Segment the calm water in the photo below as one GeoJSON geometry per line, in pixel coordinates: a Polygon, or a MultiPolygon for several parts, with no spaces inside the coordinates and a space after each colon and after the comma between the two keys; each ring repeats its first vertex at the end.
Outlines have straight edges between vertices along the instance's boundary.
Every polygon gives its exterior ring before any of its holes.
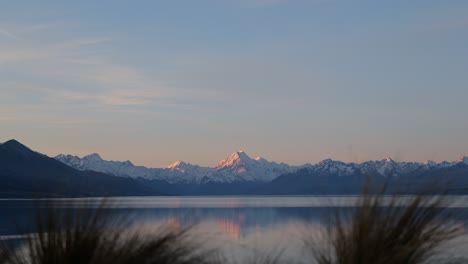
{"type": "MultiPolygon", "coordinates": [[[[306,235],[312,235],[320,229],[324,215],[337,207],[348,207],[354,204],[356,197],[352,196],[343,196],[339,197],[331,196],[255,196],[253,197],[139,197],[113,198],[107,207],[113,214],[133,217],[138,228],[151,230],[162,225],[184,226],[196,224],[194,232],[199,233],[201,238],[205,240],[207,245],[215,245],[222,248],[228,257],[241,256],[247,256],[256,252],[270,252],[281,248],[285,249],[285,257],[299,260],[306,257],[307,252],[303,250],[303,240],[306,235]]],[[[19,232],[24,233],[34,232],[33,223],[37,205],[36,201],[24,199],[0,199],[0,238],[5,239],[13,239],[19,232]]],[[[468,220],[468,196],[453,196],[452,210],[461,227],[466,227],[468,220]]],[[[54,199],[53,203],[62,208],[76,208],[87,207],[99,204],[100,199],[54,199]]],[[[441,249],[445,254],[465,256],[467,240],[463,237],[441,249]]]]}

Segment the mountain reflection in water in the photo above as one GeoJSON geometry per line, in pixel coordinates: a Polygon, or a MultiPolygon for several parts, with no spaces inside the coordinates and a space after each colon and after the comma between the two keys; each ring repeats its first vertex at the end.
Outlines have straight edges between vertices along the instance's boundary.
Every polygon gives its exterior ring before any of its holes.
{"type": "MultiPolygon", "coordinates": [[[[189,226],[193,226],[194,235],[202,241],[208,247],[222,248],[228,258],[241,258],[257,252],[273,252],[279,249],[285,249],[284,253],[285,257],[292,258],[299,260],[306,254],[303,250],[303,240],[306,235],[311,235],[320,231],[321,227],[321,221],[325,215],[338,207],[345,208],[354,203],[356,197],[324,197],[300,196],[296,197],[143,197],[116,198],[110,201],[107,208],[112,216],[118,217],[122,216],[129,217],[133,220],[136,227],[148,233],[162,225],[177,230],[189,226]]],[[[18,234],[17,226],[21,228],[21,233],[30,233],[35,231],[33,223],[37,202],[33,200],[7,200],[0,200],[0,237],[7,238],[18,234]]],[[[85,207],[100,204],[100,199],[57,199],[52,202],[63,209],[85,207]]],[[[451,209],[461,227],[465,227],[468,217],[467,198],[463,196],[458,199],[458,205],[451,209]]],[[[461,245],[467,246],[466,240],[463,236],[457,240],[456,246],[447,246],[444,250],[452,255],[463,255],[465,250],[459,250],[461,245]]]]}

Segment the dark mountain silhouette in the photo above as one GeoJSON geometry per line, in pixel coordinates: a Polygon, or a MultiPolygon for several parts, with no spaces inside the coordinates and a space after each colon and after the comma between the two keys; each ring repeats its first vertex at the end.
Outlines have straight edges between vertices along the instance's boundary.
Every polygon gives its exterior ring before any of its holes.
{"type": "Polygon", "coordinates": [[[68,166],[52,158],[34,151],[15,140],[10,140],[0,145],[0,197],[68,197],[91,196],[119,196],[142,195],[156,195],[158,193],[153,186],[146,185],[133,179],[113,176],[91,171],[79,171],[68,166]]]}

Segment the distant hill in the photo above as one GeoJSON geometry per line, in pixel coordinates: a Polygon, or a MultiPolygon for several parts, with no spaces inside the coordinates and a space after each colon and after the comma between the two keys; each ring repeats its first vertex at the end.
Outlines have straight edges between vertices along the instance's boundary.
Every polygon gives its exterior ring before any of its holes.
{"type": "Polygon", "coordinates": [[[155,195],[160,193],[156,191],[154,186],[142,184],[142,183],[132,179],[107,175],[103,173],[91,171],[80,171],[70,167],[54,159],[34,151],[15,140],[10,140],[0,145],[0,197],[69,197],[92,196],[118,196],[141,195],[155,195]]]}

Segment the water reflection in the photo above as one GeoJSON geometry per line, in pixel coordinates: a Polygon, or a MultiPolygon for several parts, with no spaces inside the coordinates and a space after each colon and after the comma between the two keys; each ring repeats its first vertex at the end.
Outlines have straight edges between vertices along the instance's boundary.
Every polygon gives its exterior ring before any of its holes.
{"type": "Polygon", "coordinates": [[[225,234],[228,235],[229,238],[233,240],[239,240],[241,237],[241,230],[242,228],[245,224],[245,216],[244,214],[240,214],[237,219],[221,219],[217,221],[218,226],[220,231],[225,234]]]}
{"type": "MultiPolygon", "coordinates": [[[[338,207],[345,207],[354,204],[355,197],[306,197],[144,197],[117,198],[108,203],[107,210],[115,217],[125,216],[133,219],[136,226],[144,229],[146,233],[162,225],[178,230],[188,226],[195,225],[195,231],[213,247],[222,247],[229,256],[233,258],[246,255],[256,251],[268,252],[279,248],[287,248],[284,255],[297,258],[305,254],[302,250],[304,235],[313,234],[321,229],[321,221],[325,215],[338,207]]],[[[36,211],[37,202],[30,200],[0,200],[0,233],[2,237],[34,232],[34,215],[36,211]]],[[[57,199],[52,202],[64,209],[86,207],[100,204],[101,199],[57,199]]],[[[466,196],[461,196],[457,203],[451,210],[461,226],[466,229],[468,214],[468,200],[466,196]]],[[[466,246],[467,238],[458,238],[458,251],[454,250],[454,246],[447,247],[443,250],[451,254],[460,253],[464,254],[465,250],[460,250],[460,245],[466,246]]]]}

